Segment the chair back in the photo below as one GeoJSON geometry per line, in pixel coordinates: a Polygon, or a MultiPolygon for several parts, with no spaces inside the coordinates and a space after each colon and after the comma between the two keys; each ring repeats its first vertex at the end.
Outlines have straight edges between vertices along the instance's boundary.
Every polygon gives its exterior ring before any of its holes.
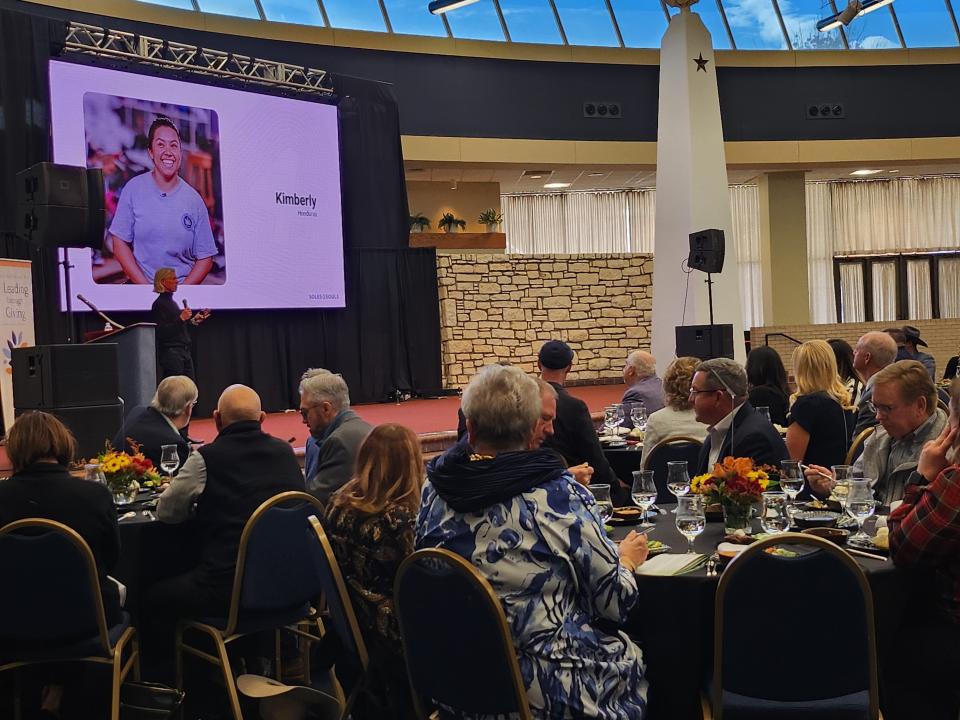
{"type": "Polygon", "coordinates": [[[937,407],[949,416],[950,411],[948,402],[945,401],[942,397],[938,397],[937,403],[937,407]]]}
{"type": "Polygon", "coordinates": [[[418,717],[427,717],[441,704],[459,715],[505,715],[516,712],[522,720],[531,717],[517,658],[503,609],[489,584],[468,561],[448,550],[435,548],[417,551],[405,560],[399,570],[395,585],[395,610],[400,624],[411,689],[418,717]]]}
{"type": "Polygon", "coordinates": [[[757,717],[877,718],[878,698],[873,597],[863,572],[851,556],[824,539],[805,534],[786,533],[754,543],[733,560],[722,576],[716,593],[714,678],[713,697],[715,719],[734,706],[740,711],[752,710],[757,717]],[[808,619],[813,615],[816,620],[816,634],[797,632],[797,619],[808,619]],[[766,549],[785,546],[797,553],[792,556],[771,555],[766,549]]]}
{"type": "Polygon", "coordinates": [[[654,480],[657,490],[657,503],[662,504],[674,502],[674,497],[667,488],[667,463],[675,461],[687,461],[689,469],[694,469],[697,465],[702,444],[699,439],[687,436],[677,436],[664,439],[652,448],[648,456],[642,459],[642,469],[654,472],[654,480]]]}
{"type": "Polygon", "coordinates": [[[226,633],[231,634],[256,625],[260,619],[287,614],[294,615],[320,596],[322,587],[316,568],[316,544],[309,533],[308,517],[322,512],[322,506],[316,498],[304,492],[289,491],[277,494],[263,502],[254,512],[246,523],[240,540],[226,633]]]}
{"type": "Polygon", "coordinates": [[[845,457],[844,464],[848,465],[852,465],[862,452],[866,440],[876,431],[876,426],[872,426],[865,429],[858,434],[851,444],[845,457]]]}
{"type": "Polygon", "coordinates": [[[62,523],[46,519],[30,518],[17,521],[0,528],[0,574],[4,588],[0,595],[0,647],[35,646],[39,643],[62,646],[94,638],[98,638],[105,657],[112,654],[96,563],[89,546],[77,532],[62,523]]]}
{"type": "Polygon", "coordinates": [[[330,622],[340,642],[340,650],[337,654],[335,670],[338,680],[345,691],[347,701],[341,716],[348,717],[353,702],[362,686],[369,660],[368,653],[343,576],[329,541],[317,516],[310,515],[309,520],[312,533],[321,552],[314,553],[317,574],[321,582],[323,595],[330,622]]]}

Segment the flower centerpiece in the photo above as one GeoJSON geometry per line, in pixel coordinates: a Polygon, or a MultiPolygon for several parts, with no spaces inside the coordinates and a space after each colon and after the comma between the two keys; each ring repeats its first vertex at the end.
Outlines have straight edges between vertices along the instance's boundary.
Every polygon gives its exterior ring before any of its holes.
{"type": "Polygon", "coordinates": [[[750,521],[752,506],[760,500],[762,494],[770,484],[770,478],[764,467],[756,467],[750,458],[725,457],[722,462],[715,464],[712,472],[694,477],[691,482],[691,492],[702,495],[706,498],[707,504],[720,504],[723,511],[725,532],[729,533],[739,530],[750,533],[750,521]]]}
{"type": "Polygon", "coordinates": [[[141,487],[155,487],[161,483],[161,478],[150,459],[145,457],[140,451],[138,444],[133,443],[133,454],[115,450],[107,443],[103,452],[98,456],[97,461],[103,473],[108,488],[114,496],[115,503],[119,505],[127,504],[133,501],[141,487]]]}

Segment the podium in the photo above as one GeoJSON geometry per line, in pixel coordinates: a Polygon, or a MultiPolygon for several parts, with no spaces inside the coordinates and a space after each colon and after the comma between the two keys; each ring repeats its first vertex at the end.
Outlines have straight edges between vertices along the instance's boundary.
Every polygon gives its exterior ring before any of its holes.
{"type": "Polygon", "coordinates": [[[155,323],[137,323],[118,330],[92,332],[85,335],[85,344],[116,344],[118,360],[118,392],[123,401],[123,413],[125,421],[128,412],[137,406],[148,405],[156,391],[157,381],[157,367],[155,333],[155,323]]]}

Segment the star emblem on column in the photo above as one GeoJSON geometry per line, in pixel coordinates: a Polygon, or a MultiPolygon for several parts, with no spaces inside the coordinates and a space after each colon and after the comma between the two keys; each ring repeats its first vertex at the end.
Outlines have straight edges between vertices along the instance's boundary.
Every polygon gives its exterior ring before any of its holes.
{"type": "Polygon", "coordinates": [[[707,72],[706,66],[710,59],[704,59],[701,52],[697,58],[693,58],[693,62],[697,65],[697,71],[701,71],[707,72]]]}

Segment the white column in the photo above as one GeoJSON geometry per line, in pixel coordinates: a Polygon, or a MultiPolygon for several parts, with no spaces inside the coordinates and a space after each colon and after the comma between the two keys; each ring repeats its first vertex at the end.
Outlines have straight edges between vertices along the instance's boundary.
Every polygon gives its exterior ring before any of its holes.
{"type": "Polygon", "coordinates": [[[740,301],[737,252],[732,232],[731,213],[716,76],[716,67],[710,34],[697,14],[684,7],[680,14],[673,16],[661,44],[658,132],[652,350],[662,370],[675,355],[675,326],[709,323],[706,275],[699,271],[684,275],[682,264],[689,251],[689,233],[711,228],[722,229],[726,235],[724,272],[713,276],[713,303],[715,324],[733,323],[735,358],[744,362],[743,323],[740,301]],[[689,280],[689,288],[684,316],[685,294],[689,280]]]}

